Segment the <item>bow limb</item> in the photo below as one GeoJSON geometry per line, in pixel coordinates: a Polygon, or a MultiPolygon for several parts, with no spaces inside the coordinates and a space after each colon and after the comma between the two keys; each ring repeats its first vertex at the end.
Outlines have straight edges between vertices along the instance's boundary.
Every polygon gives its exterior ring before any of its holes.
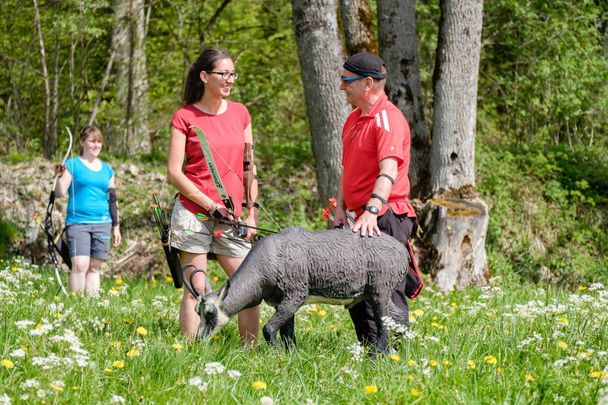
{"type": "MultiPolygon", "coordinates": [[[[49,196],[43,228],[47,238],[47,243],[49,248],[49,252],[54,268],[57,281],[62,291],[66,295],[68,295],[67,291],[62,283],[59,271],[59,266],[56,251],[61,251],[57,243],[61,235],[54,227],[52,219],[52,213],[54,208],[56,193],[55,195],[55,190],[59,176],[57,173],[55,175],[49,196]]],[[[70,129],[66,127],[69,137],[69,145],[67,151],[63,157],[61,165],[64,165],[72,150],[73,142],[73,136],[70,129]]],[[[71,266],[67,261],[65,265],[71,266]]]]}

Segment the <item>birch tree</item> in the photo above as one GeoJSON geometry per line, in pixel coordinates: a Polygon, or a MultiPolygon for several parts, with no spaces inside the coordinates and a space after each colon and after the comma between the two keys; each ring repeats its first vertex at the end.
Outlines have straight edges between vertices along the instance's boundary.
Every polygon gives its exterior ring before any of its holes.
{"type": "Polygon", "coordinates": [[[113,47],[116,51],[115,61],[117,76],[117,93],[116,98],[124,113],[121,149],[128,153],[134,153],[149,152],[150,148],[149,132],[147,127],[148,101],[148,82],[146,68],[146,55],[144,46],[145,40],[145,15],[144,0],[117,0],[115,12],[117,23],[114,28],[113,35],[113,47]]]}

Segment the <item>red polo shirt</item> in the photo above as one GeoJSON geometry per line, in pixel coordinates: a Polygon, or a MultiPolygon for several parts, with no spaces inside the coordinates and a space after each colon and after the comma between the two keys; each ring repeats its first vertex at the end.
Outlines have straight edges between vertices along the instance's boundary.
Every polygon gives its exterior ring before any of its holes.
{"type": "MultiPolygon", "coordinates": [[[[389,101],[387,96],[383,94],[372,107],[367,114],[363,115],[360,108],[353,110],[345,122],[342,133],[343,149],[342,163],[343,167],[343,179],[344,201],[349,210],[356,212],[357,216],[361,214],[373,191],[377,176],[380,172],[379,163],[386,158],[395,158],[398,163],[398,173],[387,203],[396,214],[406,214],[410,217],[416,217],[415,212],[408,199],[410,184],[408,176],[410,157],[410,134],[409,127],[405,118],[399,109],[389,101]]],[[[380,216],[386,212],[388,206],[384,205],[380,211],[380,216]]]]}
{"type": "MultiPolygon", "coordinates": [[[[225,112],[215,115],[206,113],[192,105],[185,106],[176,111],[170,124],[186,136],[186,144],[185,153],[186,161],[183,168],[184,173],[196,186],[200,190],[217,203],[222,203],[206,163],[200,143],[196,133],[190,126],[196,126],[202,129],[207,139],[223,184],[234,205],[236,217],[242,214],[242,200],[244,192],[243,175],[244,131],[251,122],[251,118],[246,107],[242,104],[227,100],[228,104],[225,112]]],[[[193,213],[208,213],[201,207],[180,194],[180,201],[184,207],[193,213]]]]}

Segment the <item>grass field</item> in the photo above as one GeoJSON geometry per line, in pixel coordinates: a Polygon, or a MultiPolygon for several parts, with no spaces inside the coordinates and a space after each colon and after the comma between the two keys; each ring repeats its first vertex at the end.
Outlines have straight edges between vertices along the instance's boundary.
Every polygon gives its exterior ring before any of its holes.
{"type": "MultiPolygon", "coordinates": [[[[581,286],[575,291],[563,291],[550,286],[514,285],[496,279],[488,287],[444,294],[426,288],[420,298],[411,304],[411,332],[407,338],[393,344],[398,353],[371,360],[358,345],[347,312],[339,306],[305,306],[296,317],[297,352],[285,353],[262,342],[254,348],[240,345],[235,319],[210,343],[190,342],[180,335],[176,316],[180,294],[164,277],[130,280],[105,275],[102,294],[97,298],[58,295],[52,271],[14,259],[0,262],[1,347],[0,360],[0,403],[71,403],[75,404],[110,403],[316,404],[403,403],[508,403],[512,404],[553,403],[608,404],[608,291],[600,284],[581,286]]],[[[274,309],[262,305],[262,322],[268,318],[274,309]]]]}

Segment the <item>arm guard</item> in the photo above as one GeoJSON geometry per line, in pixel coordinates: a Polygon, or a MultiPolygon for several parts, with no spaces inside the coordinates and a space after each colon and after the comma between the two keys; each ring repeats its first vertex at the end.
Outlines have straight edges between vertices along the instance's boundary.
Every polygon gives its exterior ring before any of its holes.
{"type": "Polygon", "coordinates": [[[119,225],[119,221],[117,203],[116,191],[115,188],[110,188],[108,191],[108,198],[110,211],[110,215],[112,220],[112,226],[116,226],[119,225]]]}
{"type": "Polygon", "coordinates": [[[255,179],[254,172],[254,168],[253,145],[250,143],[245,143],[244,156],[244,175],[243,180],[245,199],[245,204],[247,208],[251,208],[253,203],[252,199],[251,190],[252,183],[255,179]]]}

